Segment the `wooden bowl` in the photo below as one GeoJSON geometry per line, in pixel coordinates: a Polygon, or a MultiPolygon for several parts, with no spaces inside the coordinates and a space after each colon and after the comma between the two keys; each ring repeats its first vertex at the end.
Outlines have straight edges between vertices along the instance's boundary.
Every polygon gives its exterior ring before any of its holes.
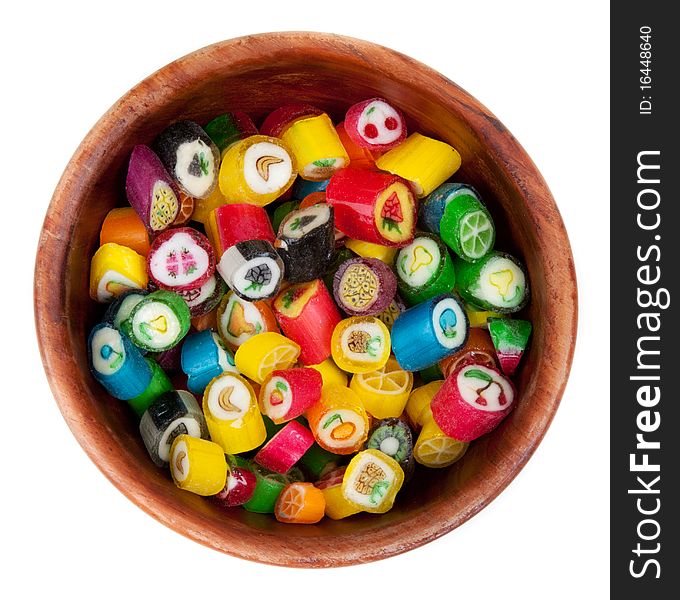
{"type": "Polygon", "coordinates": [[[224,552],[255,561],[280,565],[317,567],[347,565],[380,559],[412,549],[451,531],[491,502],[519,472],[540,442],[555,413],[569,373],[577,325],[577,293],[571,248],[558,209],[540,173],[513,136],[484,106],[439,73],[397,52],[364,41],[322,33],[273,33],[233,39],[204,48],[166,66],[133,88],[100,119],[79,147],[64,172],[48,208],[38,248],[35,276],[35,318],[44,366],[56,400],[72,432],[93,461],[120,491],[152,516],[183,535],[224,552]],[[471,183],[480,191],[500,227],[496,246],[522,257],[528,269],[533,297],[527,314],[534,324],[533,338],[517,380],[520,396],[516,409],[496,431],[473,443],[462,461],[445,470],[420,470],[413,482],[401,491],[394,509],[384,515],[359,515],[337,522],[327,519],[315,526],[278,524],[272,517],[235,509],[223,511],[205,499],[177,489],[166,471],[156,468],[148,457],[138,433],[136,422],[124,403],[110,398],[89,374],[85,338],[102,313],[88,297],[89,266],[103,218],[110,209],[125,202],[124,181],[129,154],[136,143],[149,143],[168,123],[189,118],[203,124],[215,116],[236,108],[248,112],[258,123],[271,110],[292,101],[316,104],[338,120],[353,102],[381,95],[403,109],[411,129],[452,143],[462,155],[463,165],[454,180],[471,183]]]}

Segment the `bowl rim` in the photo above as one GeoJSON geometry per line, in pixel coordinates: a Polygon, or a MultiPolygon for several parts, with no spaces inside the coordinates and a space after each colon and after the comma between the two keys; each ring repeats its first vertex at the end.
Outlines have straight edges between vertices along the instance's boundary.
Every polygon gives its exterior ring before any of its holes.
{"type": "Polygon", "coordinates": [[[292,31],[254,34],[221,41],[190,53],[162,67],[129,90],[93,126],[71,158],[55,190],[47,210],[39,240],[34,276],[34,315],[40,353],[52,393],[66,422],[82,448],[99,469],[124,495],[150,515],[173,530],[202,544],[237,557],[273,565],[323,567],[359,564],[392,556],[423,545],[451,531],[479,512],[504,490],[524,466],[542,440],[560,403],[568,379],[575,347],[578,310],[577,283],[569,239],[554,199],[536,166],[514,137],[490,111],[464,90],[435,70],[397,51],[364,40],[328,33],[292,31]],[[554,262],[546,273],[547,280],[559,273],[562,286],[554,291],[572,311],[560,313],[564,330],[570,333],[572,341],[561,349],[555,380],[542,421],[521,439],[523,443],[513,458],[499,470],[499,477],[484,489],[484,495],[467,499],[465,510],[451,515],[439,514],[436,519],[420,519],[418,527],[400,528],[398,537],[389,525],[384,532],[373,531],[374,541],[360,547],[344,545],[327,551],[325,556],[312,558],[293,548],[267,540],[267,554],[240,543],[236,535],[216,539],[198,524],[195,516],[174,507],[158,506],[144,484],[134,479],[134,472],[126,470],[109,455],[104,425],[93,423],[92,416],[73,399],[84,390],[77,382],[61,375],[67,360],[62,349],[68,347],[67,315],[54,313],[55,281],[60,282],[56,290],[59,306],[64,307],[66,259],[70,234],[77,220],[76,206],[68,200],[80,186],[74,166],[84,160],[95,167],[107,159],[97,148],[97,142],[125,124],[130,107],[153,81],[171,74],[176,69],[197,73],[210,71],[205,56],[219,56],[220,70],[253,58],[244,49],[263,40],[276,42],[283,51],[320,50],[337,58],[350,58],[379,69],[388,76],[404,69],[414,70],[441,83],[435,90],[429,90],[441,105],[456,101],[469,108],[468,126],[487,143],[495,146],[499,167],[524,199],[528,188],[536,190],[547,204],[549,215],[536,210],[527,202],[526,209],[537,225],[548,226],[566,250],[554,262]]]}

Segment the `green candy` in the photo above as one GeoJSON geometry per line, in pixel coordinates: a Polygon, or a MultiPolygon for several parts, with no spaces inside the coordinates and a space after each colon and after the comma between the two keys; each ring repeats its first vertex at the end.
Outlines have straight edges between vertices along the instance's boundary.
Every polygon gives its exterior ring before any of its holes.
{"type": "Polygon", "coordinates": [[[298,209],[300,202],[296,200],[292,200],[281,203],[276,207],[271,214],[271,221],[274,232],[278,232],[279,227],[284,218],[291,212],[298,209]]]}
{"type": "Polygon", "coordinates": [[[429,367],[418,372],[420,376],[424,383],[429,383],[433,381],[440,380],[444,379],[444,376],[440,368],[438,363],[436,363],[429,367]]]}
{"type": "Polygon", "coordinates": [[[530,321],[515,319],[506,319],[490,318],[488,321],[488,329],[498,357],[503,372],[507,375],[513,375],[527,346],[532,329],[530,321]]]}
{"type": "Polygon", "coordinates": [[[400,296],[410,305],[415,305],[443,293],[448,293],[453,290],[456,280],[456,273],[453,262],[447,248],[436,235],[428,233],[418,233],[410,244],[400,250],[395,256],[394,263],[400,296]]]}
{"type": "Polygon", "coordinates": [[[162,394],[172,390],[173,386],[169,378],[160,366],[152,358],[144,357],[147,363],[151,369],[152,373],[152,379],[144,392],[128,401],[130,406],[138,417],[140,418],[151,404],[162,394]]]}
{"type": "Polygon", "coordinates": [[[204,130],[212,140],[221,152],[222,152],[234,143],[239,140],[250,135],[256,134],[257,130],[251,120],[245,113],[228,113],[217,117],[208,123],[204,128],[204,130]]]}
{"type": "Polygon", "coordinates": [[[348,260],[356,257],[357,255],[348,248],[344,247],[335,252],[331,258],[331,262],[325,274],[322,278],[332,297],[333,294],[333,283],[335,274],[338,270],[341,264],[348,260]]]}
{"type": "Polygon", "coordinates": [[[312,479],[316,480],[320,479],[323,475],[338,466],[338,455],[331,453],[320,446],[315,442],[300,460],[300,464],[306,472],[310,475],[312,479]]]}
{"type": "Polygon", "coordinates": [[[495,240],[495,228],[492,217],[485,207],[478,199],[471,195],[465,194],[452,199],[445,209],[440,224],[440,234],[443,241],[463,260],[469,262],[476,262],[485,256],[493,247],[495,240]]]}
{"type": "Polygon", "coordinates": [[[461,297],[468,303],[483,309],[505,314],[513,313],[522,309],[527,303],[529,299],[529,282],[524,266],[515,258],[509,254],[496,251],[492,251],[480,260],[474,263],[470,263],[458,258],[454,261],[457,277],[457,283],[456,288],[461,297]]]}

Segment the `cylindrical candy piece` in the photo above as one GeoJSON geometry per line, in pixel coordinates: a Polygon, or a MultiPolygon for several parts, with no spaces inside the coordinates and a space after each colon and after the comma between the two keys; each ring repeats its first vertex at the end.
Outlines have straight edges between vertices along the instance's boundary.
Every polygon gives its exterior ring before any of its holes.
{"type": "Polygon", "coordinates": [[[301,415],[320,398],[323,380],[319,372],[311,368],[294,368],[290,369],[273,371],[262,383],[259,395],[259,405],[262,413],[266,415],[276,424],[287,422],[301,415]]]}
{"type": "Polygon", "coordinates": [[[345,242],[345,247],[361,257],[368,258],[376,258],[391,266],[399,249],[394,247],[381,245],[354,239],[347,239],[345,242]]]}
{"type": "Polygon", "coordinates": [[[148,278],[145,259],[133,250],[115,243],[108,243],[103,245],[96,251],[91,260],[89,293],[92,299],[98,302],[107,303],[112,301],[126,291],[130,289],[145,289],[148,284],[148,278]]]}
{"type": "Polygon", "coordinates": [[[329,358],[317,364],[308,365],[308,367],[316,370],[321,374],[323,382],[322,385],[325,386],[330,384],[334,384],[346,387],[348,383],[348,375],[338,367],[331,358],[329,358]]]}
{"type": "Polygon", "coordinates": [[[440,236],[440,224],[446,208],[451,201],[457,197],[463,195],[469,195],[481,201],[479,194],[472,186],[462,183],[453,183],[447,182],[439,186],[420,203],[419,214],[419,226],[425,230],[436,235],[440,236]]]}
{"type": "Polygon", "coordinates": [[[342,486],[342,492],[346,499],[358,509],[372,513],[384,513],[392,508],[396,495],[404,482],[404,472],[398,462],[381,451],[373,449],[368,449],[358,453],[350,462],[344,476],[342,486]]]}
{"type": "Polygon", "coordinates": [[[290,421],[263,446],[254,457],[254,461],[267,469],[280,473],[285,473],[297,463],[314,442],[314,437],[308,429],[296,421],[290,421]]]}
{"type": "Polygon", "coordinates": [[[386,363],[390,354],[390,333],[384,323],[375,317],[350,317],[339,322],[332,334],[331,347],[333,359],[340,368],[351,373],[365,373],[382,368],[386,363]]]}
{"type": "Polygon", "coordinates": [[[240,345],[253,336],[266,331],[279,332],[275,317],[269,305],[265,301],[251,302],[243,299],[230,290],[223,298],[217,311],[217,328],[222,338],[231,349],[236,350],[240,345]]]}
{"type": "Polygon", "coordinates": [[[283,262],[270,242],[262,240],[253,240],[237,243],[224,252],[217,267],[218,272],[233,291],[243,298],[250,301],[263,300],[273,297],[278,292],[284,276],[284,267],[283,262]]]}
{"type": "Polygon", "coordinates": [[[127,336],[108,324],[103,323],[93,327],[88,340],[88,356],[92,373],[96,380],[104,386],[110,395],[121,400],[128,400],[135,397],[144,392],[151,380],[152,376],[151,369],[140,352],[132,343],[127,336]]]}
{"type": "Polygon", "coordinates": [[[187,337],[182,346],[181,357],[181,368],[188,377],[188,387],[191,392],[201,395],[211,380],[225,372],[237,372],[232,354],[224,345],[221,339],[214,331],[203,331],[191,334],[187,337]]]}
{"type": "Polygon", "coordinates": [[[218,207],[228,203],[228,202],[217,185],[208,197],[201,199],[194,199],[194,209],[192,215],[192,220],[199,222],[206,226],[211,212],[218,207]]]}
{"type": "Polygon", "coordinates": [[[193,290],[203,285],[215,273],[215,256],[209,241],[205,236],[193,228],[183,227],[169,230],[159,235],[153,242],[147,257],[147,267],[149,276],[159,288],[175,291],[193,290]]]}
{"type": "Polygon", "coordinates": [[[323,518],[325,510],[325,499],[323,493],[310,482],[295,482],[286,486],[277,500],[275,508],[275,516],[278,521],[284,523],[311,524],[317,523],[323,518]]]}
{"type": "Polygon", "coordinates": [[[302,200],[313,193],[320,192],[325,192],[330,179],[327,179],[319,181],[310,181],[300,178],[295,181],[293,188],[293,197],[298,200],[302,200]]]}
{"type": "Polygon", "coordinates": [[[346,114],[344,124],[345,130],[354,143],[363,148],[378,151],[387,151],[399,145],[406,139],[407,131],[405,119],[403,113],[381,98],[373,98],[355,104],[349,108],[346,114]]]}
{"type": "Polygon", "coordinates": [[[140,419],[143,414],[155,400],[163,394],[173,389],[173,385],[163,368],[159,365],[157,361],[146,356],[145,360],[151,371],[151,380],[143,392],[127,401],[129,406],[140,419]]]}
{"type": "Polygon", "coordinates": [[[333,209],[323,202],[309,207],[291,212],[284,218],[279,227],[277,238],[274,244],[285,266],[286,280],[292,283],[306,282],[321,277],[327,270],[335,245],[333,209]]]}
{"type": "Polygon", "coordinates": [[[495,225],[489,212],[477,197],[463,194],[457,196],[449,202],[445,209],[443,217],[440,223],[440,232],[441,238],[463,261],[474,262],[482,258],[492,249],[495,242],[495,225]]]}
{"type": "Polygon", "coordinates": [[[290,483],[287,476],[269,471],[259,466],[253,464],[253,471],[256,477],[256,488],[250,500],[243,504],[243,508],[250,512],[266,514],[273,514],[275,510],[276,501],[286,485],[290,483]]]}
{"type": "Polygon", "coordinates": [[[265,240],[273,244],[275,239],[275,235],[267,213],[264,208],[250,204],[236,203],[221,206],[213,210],[206,224],[206,232],[214,250],[218,261],[226,250],[237,243],[252,240],[265,240]]]}
{"type": "Polygon", "coordinates": [[[306,415],[311,430],[318,444],[323,448],[336,454],[351,454],[359,450],[367,438],[369,426],[368,416],[358,395],[352,390],[346,387],[330,384],[322,388],[321,399],[309,408],[306,415]]]}
{"type": "Polygon", "coordinates": [[[407,182],[400,177],[383,172],[362,170],[349,167],[337,172],[332,178],[326,190],[326,202],[335,208],[335,226],[348,237],[386,246],[402,247],[412,242],[416,221],[416,201],[407,182]]]}
{"type": "Polygon", "coordinates": [[[471,441],[493,430],[511,411],[514,407],[515,390],[511,382],[498,371],[481,365],[469,364],[460,367],[449,375],[444,384],[431,401],[431,408],[434,419],[445,434],[461,441],[471,441]]]}
{"type": "Polygon", "coordinates": [[[341,316],[327,289],[319,279],[310,282],[292,285],[280,293],[273,302],[273,311],[282,330],[287,337],[297,343],[301,347],[300,360],[306,365],[319,363],[331,356],[331,341],[334,329],[341,320],[341,316]]]}
{"type": "Polygon", "coordinates": [[[190,325],[190,313],[186,303],[178,294],[163,290],[159,290],[148,295],[134,307],[129,318],[121,324],[123,331],[129,336],[133,343],[139,347],[152,352],[161,352],[171,348],[178,344],[188,332],[190,325]]]}
{"type": "Polygon", "coordinates": [[[238,466],[232,466],[230,463],[226,484],[222,491],[213,496],[213,500],[221,506],[228,508],[242,505],[249,501],[254,495],[257,484],[257,478],[254,472],[244,467],[238,466]]]}
{"type": "Polygon", "coordinates": [[[410,308],[397,317],[391,331],[393,352],[402,368],[408,371],[419,371],[431,366],[464,346],[467,339],[469,327],[463,307],[455,296],[444,294],[410,308]]]}
{"type": "Polygon", "coordinates": [[[443,359],[439,364],[441,372],[445,379],[452,372],[462,365],[471,363],[484,365],[490,368],[496,368],[496,361],[494,357],[494,347],[491,338],[486,330],[481,328],[470,328],[468,338],[464,346],[459,350],[443,359]]]}
{"type": "Polygon", "coordinates": [[[326,180],[336,172],[349,164],[349,157],[338,136],[330,117],[326,113],[320,115],[305,117],[296,120],[281,133],[281,138],[291,149],[297,163],[300,176],[304,179],[315,181],[326,180]]]}
{"type": "Polygon", "coordinates": [[[509,376],[513,375],[517,367],[526,348],[533,327],[529,321],[516,319],[501,319],[493,318],[488,320],[488,329],[500,363],[501,369],[505,374],[509,376]]]}
{"type": "Polygon", "coordinates": [[[286,201],[279,204],[274,208],[272,213],[270,207],[270,216],[273,229],[277,231],[284,218],[291,212],[298,209],[300,204],[299,200],[289,200],[291,201],[286,201]]]}
{"type": "MultiPolygon", "coordinates": [[[[402,370],[394,357],[390,357],[387,362],[382,368],[366,373],[359,373],[354,375],[350,383],[350,388],[358,394],[367,412],[375,418],[382,419],[393,417],[398,417],[403,413],[413,385],[413,374],[407,371],[402,370]]],[[[417,340],[412,343],[417,344],[417,340]]]]}
{"type": "Polygon", "coordinates": [[[445,380],[436,380],[414,389],[410,395],[405,408],[406,414],[413,429],[418,430],[423,427],[426,421],[431,418],[430,404],[432,399],[441,388],[445,380]]]}
{"type": "Polygon", "coordinates": [[[372,429],[367,444],[367,448],[378,450],[397,461],[403,470],[410,469],[410,465],[413,460],[413,439],[411,430],[405,421],[398,418],[390,418],[379,421],[372,429]]]}
{"type": "Polygon", "coordinates": [[[100,245],[111,243],[115,243],[130,248],[140,255],[145,257],[148,253],[150,246],[149,234],[144,224],[138,215],[132,207],[124,207],[112,209],[105,218],[100,231],[100,245]]]}
{"type": "Polygon", "coordinates": [[[457,276],[457,290],[464,300],[478,307],[504,314],[517,312],[525,306],[529,299],[529,286],[528,279],[523,266],[517,259],[506,253],[491,251],[476,263],[470,263],[457,258],[454,262],[457,276]]]}
{"type": "MultiPolygon", "coordinates": [[[[350,163],[353,167],[365,169],[375,169],[375,157],[370,149],[357,145],[348,135],[345,128],[344,121],[335,126],[337,134],[349,157],[350,163]]],[[[377,150],[376,155],[381,154],[377,150]]]]}
{"type": "Polygon", "coordinates": [[[342,493],[342,483],[347,467],[346,465],[337,468],[327,474],[314,484],[323,494],[326,502],[325,515],[334,520],[339,520],[360,512],[360,509],[346,499],[342,493]]]}
{"type": "Polygon", "coordinates": [[[236,454],[249,451],[261,445],[267,436],[263,420],[258,408],[254,391],[250,384],[242,377],[235,373],[226,372],[211,381],[205,390],[203,397],[203,410],[212,440],[220,445],[226,454],[236,454]]]}
{"type": "Polygon", "coordinates": [[[261,134],[280,138],[283,132],[294,122],[302,118],[320,115],[323,111],[315,106],[301,103],[284,105],[268,114],[260,126],[261,134]]]}
{"type": "Polygon", "coordinates": [[[200,199],[208,197],[215,187],[220,163],[220,153],[217,147],[203,129],[196,123],[192,121],[180,121],[169,126],[155,139],[154,148],[167,170],[177,183],[182,191],[195,198],[200,199]]]}
{"type": "Polygon", "coordinates": [[[380,169],[395,174],[411,182],[419,199],[429,194],[457,171],[461,163],[460,154],[449,144],[424,136],[418,133],[413,133],[400,145],[384,154],[376,160],[376,166],[380,169]]]}
{"type": "Polygon", "coordinates": [[[453,262],[446,247],[435,235],[427,233],[418,233],[410,244],[399,251],[395,258],[394,266],[397,276],[397,280],[400,296],[411,305],[417,304],[440,294],[450,292],[454,289],[455,281],[455,272],[453,262]]]}
{"type": "Polygon", "coordinates": [[[488,320],[491,318],[502,318],[505,316],[500,313],[482,309],[470,304],[466,303],[464,304],[465,309],[471,328],[479,328],[488,329],[488,320]]]}
{"type": "Polygon", "coordinates": [[[324,475],[337,467],[339,462],[339,456],[324,449],[315,442],[304,455],[300,460],[300,467],[309,475],[312,480],[316,480],[324,476],[324,475]]]}
{"type": "Polygon", "coordinates": [[[171,447],[169,461],[173,480],[179,488],[204,496],[210,496],[218,493],[225,487],[228,470],[225,454],[220,446],[214,442],[182,434],[176,437],[171,447]]]}
{"type": "Polygon", "coordinates": [[[145,226],[152,234],[156,234],[170,226],[175,220],[178,214],[179,208],[178,190],[159,157],[148,147],[144,145],[136,145],[130,157],[126,181],[126,195],[131,206],[139,216],[145,226]]]}
{"type": "Polygon", "coordinates": [[[103,322],[110,323],[115,329],[120,329],[123,322],[128,319],[136,305],[144,299],[150,293],[145,290],[128,290],[119,296],[109,305],[103,318],[103,322]]]}
{"type": "Polygon", "coordinates": [[[334,277],[333,293],[336,303],[347,314],[354,316],[361,316],[376,315],[387,309],[394,298],[397,286],[396,277],[390,268],[380,260],[373,258],[354,258],[343,263],[337,271],[334,277]]]}
{"type": "Polygon", "coordinates": [[[274,370],[284,370],[292,367],[297,361],[300,354],[300,345],[276,332],[265,332],[253,336],[240,345],[235,354],[235,361],[238,371],[257,383],[262,384],[266,377],[274,370]]]}
{"type": "Polygon", "coordinates": [[[199,287],[195,289],[176,291],[186,302],[192,318],[201,316],[210,312],[218,306],[226,292],[226,285],[222,279],[218,274],[214,273],[208,280],[199,287]]]}
{"type": "Polygon", "coordinates": [[[430,416],[423,425],[415,445],[413,453],[416,462],[424,466],[431,468],[441,468],[449,466],[461,459],[469,447],[469,443],[458,440],[446,435],[439,427],[433,418],[430,416]]]}
{"type": "Polygon", "coordinates": [[[234,143],[225,153],[220,170],[219,180],[220,190],[228,202],[245,203],[265,206],[284,194],[292,184],[296,176],[297,170],[296,163],[287,145],[279,139],[262,135],[254,135],[234,143]]]}
{"type": "Polygon", "coordinates": [[[227,149],[234,143],[240,140],[257,134],[258,131],[252,120],[245,112],[238,111],[221,115],[211,120],[204,128],[205,131],[216,145],[221,153],[227,149]]]}
{"type": "Polygon", "coordinates": [[[167,465],[170,459],[170,450],[175,438],[182,434],[204,439],[208,438],[208,431],[203,414],[194,396],[188,392],[180,390],[165,392],[153,402],[144,413],[140,421],[139,430],[145,446],[154,464],[161,467],[167,465]]]}

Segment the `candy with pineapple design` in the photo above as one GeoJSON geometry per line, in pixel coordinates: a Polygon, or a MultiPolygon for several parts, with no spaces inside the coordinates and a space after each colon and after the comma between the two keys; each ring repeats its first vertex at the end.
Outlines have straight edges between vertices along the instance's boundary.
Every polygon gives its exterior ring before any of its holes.
{"type": "Polygon", "coordinates": [[[517,319],[504,319],[492,318],[488,320],[488,328],[491,339],[495,348],[502,371],[508,376],[512,376],[517,368],[528,343],[529,338],[533,327],[529,321],[517,319]]]}
{"type": "Polygon", "coordinates": [[[365,317],[350,317],[339,322],[333,332],[331,342],[331,350],[334,362],[342,369],[351,373],[365,373],[381,369],[387,362],[390,355],[390,333],[384,323],[375,317],[369,316],[365,317]]]}
{"type": "Polygon", "coordinates": [[[391,509],[404,480],[404,473],[399,463],[385,453],[375,449],[368,449],[360,452],[353,457],[348,466],[343,478],[342,489],[343,496],[358,510],[373,513],[385,513],[391,509]]]}
{"type": "Polygon", "coordinates": [[[433,398],[430,405],[434,419],[445,434],[460,441],[469,442],[493,430],[514,408],[515,390],[511,381],[495,369],[476,364],[468,364],[460,367],[448,376],[444,384],[433,398]]]}

